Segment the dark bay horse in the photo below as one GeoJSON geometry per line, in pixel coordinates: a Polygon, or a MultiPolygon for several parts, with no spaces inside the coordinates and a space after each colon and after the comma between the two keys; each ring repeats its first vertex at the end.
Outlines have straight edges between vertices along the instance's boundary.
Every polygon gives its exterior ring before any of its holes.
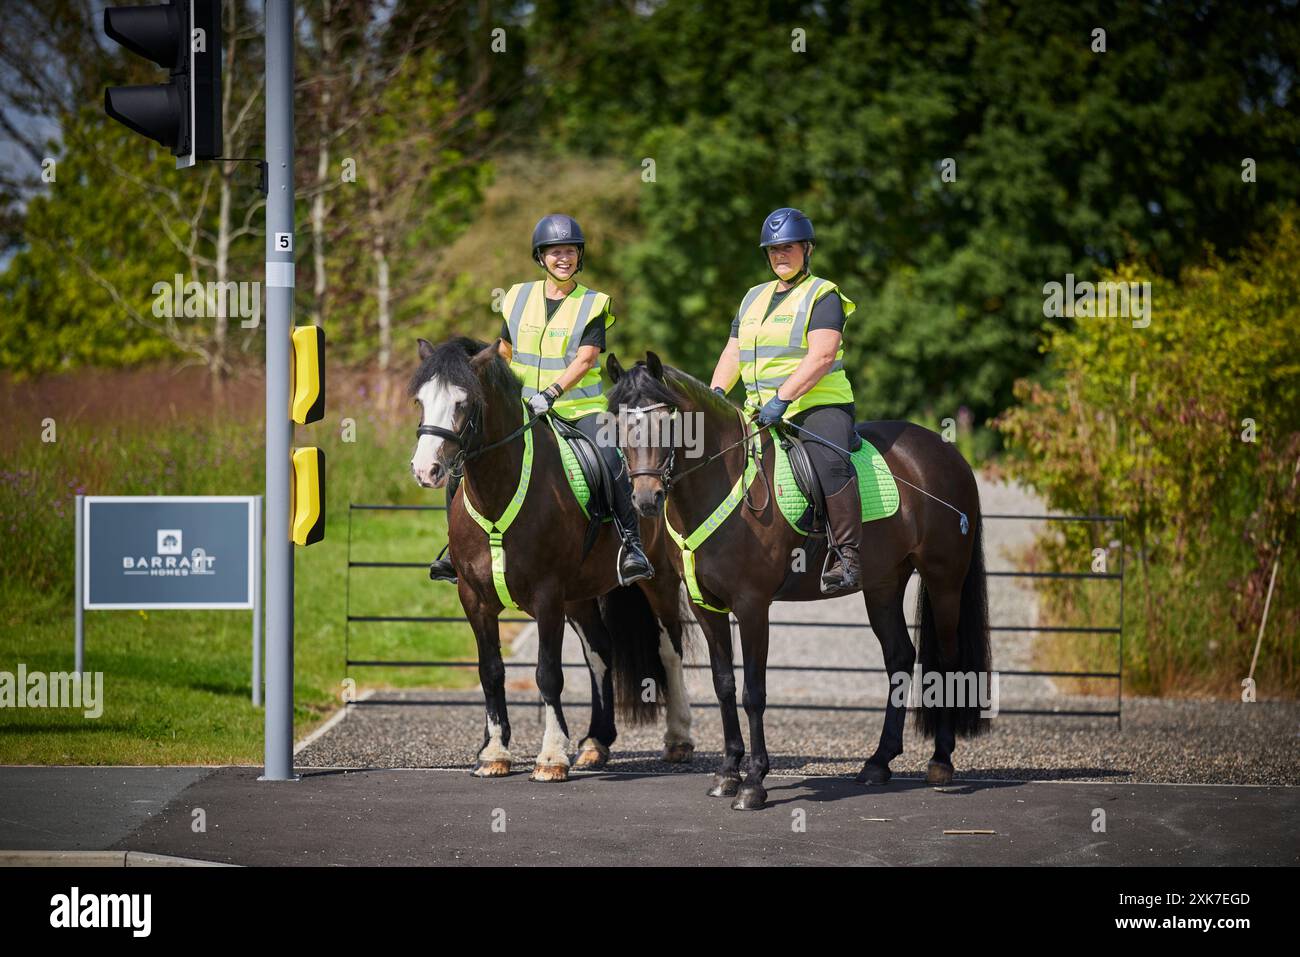
{"type": "MultiPolygon", "coordinates": [[[[592,679],[592,721],[573,767],[593,770],[606,764],[616,733],[614,713],[634,722],[650,720],[667,707],[664,760],[679,762],[691,759],[690,714],[683,680],[680,584],[666,555],[667,540],[657,522],[643,523],[643,544],[657,571],[656,578],[620,587],[614,561],[620,541],[609,523],[603,524],[589,554],[582,558],[587,519],[570,489],[554,434],[546,422],[534,419],[531,429],[533,455],[526,493],[502,540],[508,596],[536,620],[538,639],[536,679],[546,710],[545,734],[532,777],[544,781],[565,781],[570,767],[568,731],[560,701],[563,684],[561,650],[566,617],[580,637],[592,679]]],[[[420,364],[408,389],[422,409],[422,423],[411,469],[424,487],[445,487],[449,468],[464,468],[464,478],[448,512],[449,537],[461,604],[476,636],[486,708],[485,731],[474,774],[485,777],[508,775],[512,761],[498,618],[505,607],[494,582],[489,536],[465,509],[466,495],[484,518],[499,521],[519,490],[525,454],[525,423],[531,416],[521,400],[522,385],[500,353],[502,339],[487,344],[459,336],[436,347],[419,339],[420,364]]]]}
{"type": "MultiPolygon", "coordinates": [[[[890,780],[890,761],[902,752],[908,685],[917,659],[904,616],[904,590],[914,568],[922,578],[917,610],[922,686],[916,724],[936,741],[926,778],[932,785],[952,782],[955,738],[983,733],[989,724],[969,697],[925,695],[927,675],[942,689],[955,679],[992,681],[979,500],[974,474],[956,448],[931,431],[906,421],[859,423],[856,431],[880,451],[893,475],[933,495],[942,503],[898,481],[900,504],[894,515],[864,524],[861,549],[862,590],[871,626],[881,645],[891,685],[879,744],[858,775],[859,783],[882,784],[890,780]],[[955,509],[968,516],[967,534],[955,509]]],[[[751,755],[747,777],[739,778],[744,746],[737,714],[728,614],[693,607],[709,643],[715,691],[720,702],[726,750],[709,795],[735,797],[733,809],[762,808],[767,794],[762,783],[769,766],[763,726],[770,602],[819,600],[824,538],[799,534],[779,513],[773,494],[774,440],[764,433],[762,459],[767,492],[759,475],[746,497],[692,553],[702,599],[716,608],[730,608],[738,620],[744,662],[744,705],[750,725],[751,755]]],[[[709,520],[743,473],[747,456],[744,436],[755,427],[736,406],[687,374],[662,364],[653,352],[626,371],[612,354],[607,365],[616,384],[608,396],[609,409],[641,423],[619,437],[633,477],[634,502],[644,516],[663,514],[683,537],[709,520]],[[656,436],[681,436],[682,428],[666,429],[665,417],[694,415],[704,451],[698,464],[677,454],[676,438],[661,443],[656,436]]],[[[683,572],[682,553],[671,550],[674,569],[683,572]]]]}

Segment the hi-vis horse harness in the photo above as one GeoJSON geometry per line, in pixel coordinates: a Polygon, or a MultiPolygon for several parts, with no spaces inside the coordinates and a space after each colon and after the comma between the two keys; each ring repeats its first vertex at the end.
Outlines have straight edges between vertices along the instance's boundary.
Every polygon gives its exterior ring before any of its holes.
{"type": "MultiPolygon", "coordinates": [[[[665,508],[664,522],[671,539],[680,550],[683,564],[683,575],[691,601],[698,606],[714,612],[729,613],[729,608],[712,606],[704,600],[697,578],[694,553],[734,511],[744,497],[755,478],[762,474],[760,465],[762,428],[750,434],[743,415],[740,414],[743,439],[687,471],[701,467],[736,445],[747,443],[745,467],[729,492],[704,522],[684,537],[674,529],[665,508]]],[[[674,466],[676,449],[674,445],[662,467],[629,470],[630,479],[639,475],[653,475],[661,481],[667,494],[672,481],[670,474],[674,466]]],[[[641,414],[655,409],[668,407],[668,403],[657,403],[653,405],[627,409],[628,414],[641,414]]]]}
{"type": "Polygon", "coordinates": [[[517,610],[521,607],[512,598],[507,587],[505,577],[505,553],[503,545],[503,536],[515,519],[524,501],[529,487],[533,461],[533,444],[532,425],[540,418],[529,414],[528,404],[521,399],[524,410],[524,425],[498,442],[472,450],[466,448],[469,433],[478,430],[474,416],[468,419],[459,433],[438,426],[420,425],[416,434],[438,436],[458,443],[459,449],[450,466],[449,471],[463,472],[463,463],[492,448],[512,440],[522,432],[524,439],[524,450],[519,482],[515,492],[500,518],[494,521],[485,518],[473,505],[467,493],[463,495],[466,511],[488,536],[491,558],[492,577],[496,592],[503,605],[517,610]]]}

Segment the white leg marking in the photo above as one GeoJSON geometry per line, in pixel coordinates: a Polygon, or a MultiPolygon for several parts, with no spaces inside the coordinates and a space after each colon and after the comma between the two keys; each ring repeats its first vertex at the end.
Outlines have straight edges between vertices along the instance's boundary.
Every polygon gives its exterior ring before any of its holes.
{"type": "Polygon", "coordinates": [[[607,666],[601,657],[593,651],[581,626],[575,621],[570,621],[580,639],[585,657],[595,679],[597,701],[603,709],[609,706],[603,699],[603,688],[604,680],[607,670],[607,666]]]}
{"type": "Polygon", "coordinates": [[[685,684],[681,657],[675,650],[665,626],[660,622],[659,653],[665,670],[668,696],[667,723],[664,739],[665,744],[692,743],[691,732],[691,714],[685,684]]]}
{"type": "Polygon", "coordinates": [[[568,752],[569,748],[569,740],[567,734],[563,731],[557,714],[554,708],[548,704],[544,707],[546,711],[546,727],[542,747],[536,759],[537,765],[558,765],[569,766],[568,752]]]}
{"type": "Polygon", "coordinates": [[[490,717],[487,719],[488,735],[488,741],[479,754],[479,759],[484,762],[500,760],[511,761],[512,757],[502,740],[503,734],[502,726],[490,717]]]}

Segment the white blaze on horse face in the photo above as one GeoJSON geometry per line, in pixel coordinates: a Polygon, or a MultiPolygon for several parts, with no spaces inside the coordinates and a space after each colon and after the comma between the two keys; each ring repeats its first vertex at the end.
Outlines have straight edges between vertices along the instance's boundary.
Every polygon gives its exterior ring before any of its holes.
{"type": "MultiPolygon", "coordinates": [[[[468,395],[463,388],[445,385],[436,378],[432,378],[421,386],[417,393],[422,409],[421,425],[432,425],[453,431],[453,419],[457,403],[464,401],[468,395]]],[[[411,471],[417,482],[426,487],[440,487],[445,481],[445,473],[436,483],[433,478],[432,470],[445,439],[438,436],[420,435],[411,462],[411,471]]]]}

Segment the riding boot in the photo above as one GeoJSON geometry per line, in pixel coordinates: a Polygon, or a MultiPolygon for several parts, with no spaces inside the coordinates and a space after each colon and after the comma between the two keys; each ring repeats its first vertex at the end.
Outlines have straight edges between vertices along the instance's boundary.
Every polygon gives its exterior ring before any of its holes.
{"type": "Polygon", "coordinates": [[[638,518],[631,499],[631,487],[625,469],[614,481],[614,516],[622,542],[618,557],[617,572],[621,586],[644,579],[653,579],[655,575],[654,567],[644,552],[640,538],[638,518]]]}
{"type": "MultiPolygon", "coordinates": [[[[457,582],[457,576],[450,556],[448,543],[439,554],[438,558],[430,565],[429,574],[431,580],[438,581],[457,582]]],[[[446,499],[448,507],[448,518],[450,515],[450,507],[460,482],[459,477],[451,477],[448,481],[446,499]]]]}
{"type": "Polygon", "coordinates": [[[836,560],[823,574],[821,580],[821,591],[826,595],[857,589],[860,585],[859,549],[862,521],[860,498],[857,481],[851,479],[840,491],[826,497],[827,524],[829,536],[835,543],[831,553],[836,555],[836,560]]]}

